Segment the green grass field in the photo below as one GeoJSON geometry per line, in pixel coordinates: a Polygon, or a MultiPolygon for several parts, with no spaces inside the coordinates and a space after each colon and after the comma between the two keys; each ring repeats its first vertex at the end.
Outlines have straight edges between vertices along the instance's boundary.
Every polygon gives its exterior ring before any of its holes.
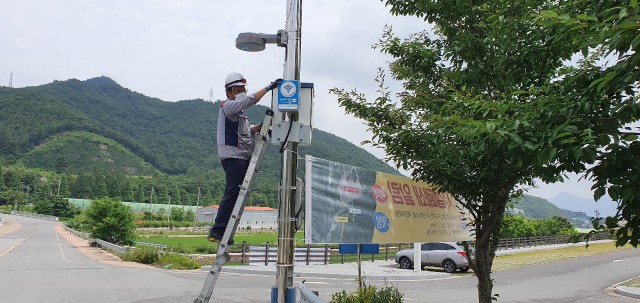
{"type": "Polygon", "coordinates": [[[587,247],[580,245],[557,249],[533,251],[507,255],[498,256],[495,258],[492,270],[494,271],[505,270],[520,267],[546,263],[587,256],[608,253],[628,249],[632,249],[633,247],[629,245],[621,247],[616,247],[614,242],[602,243],[592,244],[587,247]]]}
{"type": "MultiPolygon", "coordinates": [[[[181,253],[202,254],[216,254],[218,245],[207,240],[205,234],[176,234],[160,234],[141,235],[136,241],[146,242],[167,245],[169,251],[181,253]]],[[[255,245],[264,246],[267,242],[275,248],[277,245],[277,233],[237,233],[234,238],[235,245],[230,246],[231,252],[240,252],[243,240],[249,245],[255,245]]],[[[393,259],[398,249],[394,244],[392,249],[386,250],[384,245],[380,245],[380,253],[373,255],[369,254],[361,256],[362,260],[372,260],[372,258],[376,260],[393,259]]],[[[357,259],[357,255],[344,255],[340,257],[332,257],[330,263],[355,262],[357,259]]],[[[304,231],[296,232],[296,246],[300,247],[304,246],[304,231]]],[[[412,245],[408,244],[402,248],[408,248],[412,245]]],[[[338,245],[330,245],[334,250],[338,245]]]]}
{"type": "MultiPolygon", "coordinates": [[[[160,244],[164,244],[168,246],[168,250],[172,250],[176,252],[187,253],[207,253],[212,254],[217,251],[217,244],[208,241],[205,234],[201,234],[181,235],[177,234],[169,235],[141,235],[136,241],[146,242],[160,244]]],[[[249,245],[264,245],[268,243],[275,246],[277,245],[277,233],[237,233],[234,238],[235,245],[230,248],[239,248],[241,243],[245,242],[249,245]]],[[[303,245],[304,241],[304,232],[296,232],[296,245],[303,245]]]]}

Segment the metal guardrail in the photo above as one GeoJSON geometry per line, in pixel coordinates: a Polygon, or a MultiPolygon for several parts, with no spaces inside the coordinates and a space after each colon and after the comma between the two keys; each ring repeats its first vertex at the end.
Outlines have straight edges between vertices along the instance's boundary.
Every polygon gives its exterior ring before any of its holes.
{"type": "MultiPolygon", "coordinates": [[[[498,245],[497,250],[505,250],[519,248],[525,248],[529,247],[550,245],[563,244],[569,243],[569,235],[556,235],[554,236],[540,236],[532,237],[510,238],[505,238],[501,239],[498,245]]],[[[592,235],[589,240],[591,241],[610,239],[610,234],[606,232],[603,232],[592,235]]]]}
{"type": "MultiPolygon", "coordinates": [[[[104,249],[108,251],[118,253],[122,258],[127,251],[134,250],[136,247],[121,246],[99,239],[91,238],[90,233],[81,232],[74,229],[70,228],[65,225],[64,228],[69,232],[81,238],[94,242],[104,249]]],[[[146,242],[135,242],[137,245],[155,247],[160,249],[161,252],[167,249],[167,245],[163,244],[152,243],[146,242]]]]}
{"type": "Polygon", "coordinates": [[[134,243],[136,244],[136,245],[153,247],[161,249],[160,250],[160,251],[164,251],[168,246],[164,244],[153,243],[147,242],[142,242],[138,241],[134,243]]]}
{"type": "Polygon", "coordinates": [[[133,248],[124,246],[120,246],[100,239],[92,238],[89,233],[81,232],[74,229],[68,227],[64,225],[65,230],[79,237],[90,241],[95,243],[102,248],[109,252],[118,254],[121,258],[125,255],[128,250],[135,249],[133,248]]]}
{"type": "MultiPolygon", "coordinates": [[[[325,265],[329,263],[330,253],[328,246],[322,247],[312,247],[309,246],[305,247],[296,247],[294,253],[294,264],[323,264],[325,265]]],[[[249,265],[262,265],[277,264],[277,247],[268,245],[266,246],[249,246],[249,250],[247,254],[249,262],[249,265]]]]}
{"type": "Polygon", "coordinates": [[[93,241],[103,248],[110,252],[119,254],[121,257],[125,255],[129,247],[125,247],[114,244],[100,239],[93,239],[93,241]]]}
{"type": "Polygon", "coordinates": [[[65,225],[63,225],[65,230],[79,237],[84,239],[91,240],[90,234],[88,233],[78,231],[74,229],[70,228],[65,225]]]}

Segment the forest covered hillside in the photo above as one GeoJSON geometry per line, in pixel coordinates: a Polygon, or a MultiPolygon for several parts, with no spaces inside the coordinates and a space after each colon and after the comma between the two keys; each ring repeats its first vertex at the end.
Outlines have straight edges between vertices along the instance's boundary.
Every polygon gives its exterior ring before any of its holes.
{"type": "MultiPolygon", "coordinates": [[[[0,87],[0,167],[19,166],[58,174],[57,177],[33,177],[34,172],[17,172],[5,168],[0,188],[25,193],[25,186],[53,191],[67,190],[70,197],[89,198],[107,195],[129,200],[158,200],[161,204],[163,198],[173,195],[188,204],[194,204],[199,190],[204,195],[206,204],[213,204],[221,197],[224,184],[224,175],[217,156],[216,135],[218,102],[207,102],[201,99],[169,102],[146,96],[123,87],[110,78],[100,77],[81,81],[74,79],[38,86],[21,88],[0,87]],[[46,180],[52,184],[36,185],[33,180],[46,180]],[[17,180],[15,174],[29,176],[24,180],[17,180]],[[151,193],[161,189],[165,194],[151,193]]],[[[312,146],[299,148],[298,176],[303,176],[304,166],[301,161],[306,153],[317,157],[373,170],[396,174],[399,172],[354,143],[314,128],[312,146]]],[[[270,145],[256,180],[255,193],[249,205],[272,205],[280,178],[281,157],[278,145],[270,145]]],[[[254,125],[261,122],[267,107],[258,104],[245,111],[254,125]]]]}
{"type": "MultiPolygon", "coordinates": [[[[133,154],[156,169],[167,174],[183,174],[191,167],[198,167],[219,170],[220,166],[217,159],[215,138],[218,104],[199,100],[189,100],[174,102],[167,102],[128,90],[106,76],[82,81],[76,80],[58,81],[40,86],[24,88],[0,88],[0,121],[4,122],[0,130],[0,158],[22,161],[27,155],[65,132],[81,131],[103,137],[118,143],[133,154]]],[[[301,149],[301,153],[375,170],[393,173],[397,171],[356,145],[337,136],[315,129],[312,146],[301,149]]],[[[54,154],[39,154],[43,157],[36,162],[29,156],[27,163],[44,168],[51,168],[56,160],[54,154]]],[[[246,111],[252,121],[259,124],[267,107],[254,106],[246,111]]],[[[70,165],[74,169],[87,170],[96,163],[87,162],[70,165]]],[[[265,165],[280,163],[274,147],[269,158],[277,158],[265,165]]],[[[85,159],[66,159],[72,162],[85,159]]],[[[70,145],[76,141],[67,141],[70,145]]]]}

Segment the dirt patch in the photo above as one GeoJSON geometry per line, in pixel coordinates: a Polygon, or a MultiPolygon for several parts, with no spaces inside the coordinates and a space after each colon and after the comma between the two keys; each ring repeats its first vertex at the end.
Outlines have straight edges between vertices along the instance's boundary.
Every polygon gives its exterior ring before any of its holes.
{"type": "Polygon", "coordinates": [[[0,225],[0,236],[4,236],[5,235],[13,232],[21,228],[21,224],[18,223],[5,221],[1,224],[0,225]]]}

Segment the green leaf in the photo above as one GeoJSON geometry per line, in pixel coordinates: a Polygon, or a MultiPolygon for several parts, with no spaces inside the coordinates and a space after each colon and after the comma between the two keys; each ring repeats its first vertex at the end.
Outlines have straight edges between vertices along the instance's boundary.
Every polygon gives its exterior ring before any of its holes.
{"type": "Polygon", "coordinates": [[[596,189],[594,193],[594,198],[596,201],[600,199],[603,195],[604,197],[605,191],[606,191],[604,187],[600,187],[596,189]]]}
{"type": "Polygon", "coordinates": [[[486,123],[486,128],[489,133],[493,132],[495,128],[495,124],[491,122],[487,122],[489,123],[486,123]]]}
{"type": "Polygon", "coordinates": [[[618,239],[616,241],[616,245],[617,247],[624,246],[628,241],[628,236],[622,235],[620,235],[618,239]]]}
{"type": "Polygon", "coordinates": [[[624,8],[620,11],[619,16],[620,20],[621,19],[627,16],[628,16],[628,10],[625,8],[624,8]]]}
{"type": "Polygon", "coordinates": [[[556,12],[552,11],[545,11],[547,10],[540,12],[540,16],[544,17],[545,18],[557,18],[558,16],[558,14],[556,12]]]}

